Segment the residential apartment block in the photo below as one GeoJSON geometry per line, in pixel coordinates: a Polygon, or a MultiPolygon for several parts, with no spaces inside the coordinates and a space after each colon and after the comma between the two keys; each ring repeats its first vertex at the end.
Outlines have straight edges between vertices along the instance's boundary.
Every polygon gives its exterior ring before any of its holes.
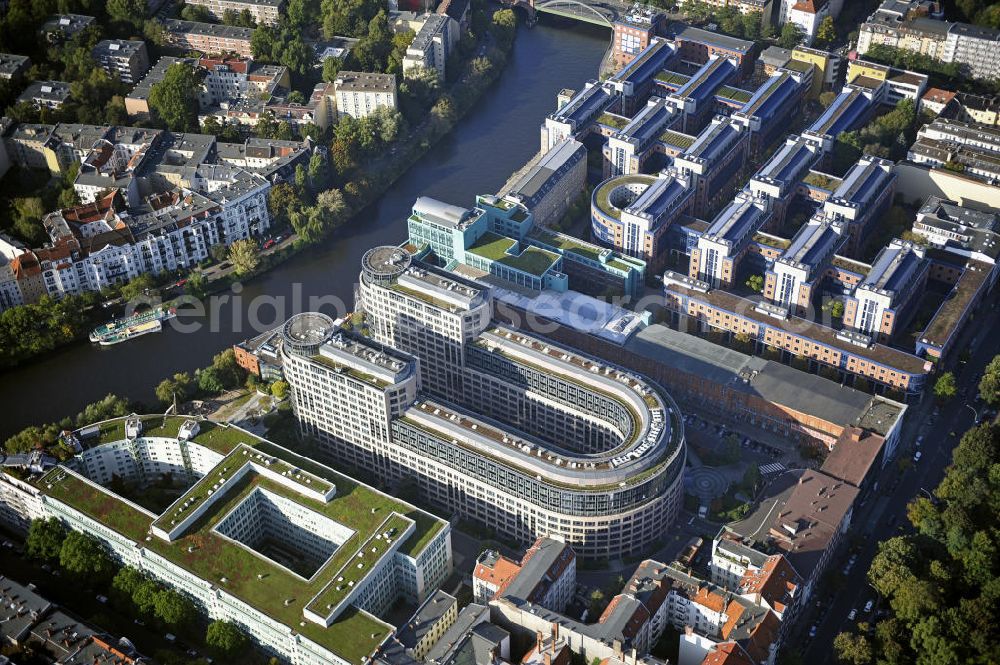
{"type": "Polygon", "coordinates": [[[98,43],[91,51],[92,58],[97,62],[98,66],[110,75],[118,77],[123,83],[134,84],[149,70],[150,65],[145,41],[115,40],[104,40],[98,43]]]}
{"type": "Polygon", "coordinates": [[[369,73],[362,72],[340,71],[333,85],[333,90],[337,117],[349,116],[356,119],[365,117],[382,108],[396,110],[398,106],[396,79],[394,74],[369,73]]]}
{"type": "Polygon", "coordinates": [[[189,4],[204,7],[214,19],[221,22],[227,12],[233,12],[240,15],[245,11],[249,13],[257,25],[277,25],[285,0],[190,0],[189,4]]]}
{"type": "Polygon", "coordinates": [[[60,109],[70,96],[70,83],[58,81],[34,81],[17,97],[16,102],[30,104],[37,108],[60,109]]]}
{"type": "Polygon", "coordinates": [[[168,19],[163,23],[168,41],[171,45],[181,49],[197,51],[207,55],[216,55],[233,54],[244,57],[252,57],[250,42],[253,30],[249,28],[206,23],[168,19]]]}
{"type": "Polygon", "coordinates": [[[885,0],[861,27],[857,49],[859,55],[863,55],[874,45],[884,45],[928,56],[946,63],[960,64],[972,77],[987,80],[1000,76],[1000,65],[995,56],[1000,44],[1000,31],[994,29],[962,23],[956,23],[930,18],[925,0],[885,0]]]}
{"type": "Polygon", "coordinates": [[[30,482],[12,481],[0,471],[0,484],[6,492],[20,494],[31,518],[58,518],[66,527],[95,536],[119,563],[135,567],[158,582],[184,594],[210,618],[233,622],[263,650],[289,663],[305,665],[353,665],[371,656],[396,630],[380,618],[398,599],[418,604],[431,595],[452,569],[449,523],[288,450],[232,426],[168,416],[131,416],[67,434],[67,440],[87,443],[87,450],[30,482]],[[164,512],[155,513],[107,487],[114,477],[140,487],[168,475],[187,488],[164,512]],[[233,562],[220,573],[218,560],[233,562]]]}
{"type": "Polygon", "coordinates": [[[43,24],[40,30],[41,35],[50,43],[60,43],[70,39],[89,27],[95,24],[96,18],[92,16],[73,14],[54,15],[43,24]]]}
{"type": "Polygon", "coordinates": [[[413,41],[407,49],[402,64],[404,76],[407,72],[416,68],[427,69],[436,71],[440,80],[445,81],[446,65],[448,58],[456,46],[460,37],[460,28],[457,22],[446,14],[427,14],[413,41]]]}
{"type": "Polygon", "coordinates": [[[28,56],[14,54],[0,53],[0,79],[10,80],[14,79],[18,79],[29,69],[31,62],[28,56]]]}

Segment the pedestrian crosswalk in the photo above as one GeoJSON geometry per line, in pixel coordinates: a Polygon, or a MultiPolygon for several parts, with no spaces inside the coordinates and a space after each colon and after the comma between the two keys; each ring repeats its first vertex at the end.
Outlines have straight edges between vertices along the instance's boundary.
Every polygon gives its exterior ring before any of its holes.
{"type": "Polygon", "coordinates": [[[760,473],[763,475],[772,475],[780,473],[787,469],[784,465],[780,463],[770,463],[764,465],[759,468],[760,473]]]}

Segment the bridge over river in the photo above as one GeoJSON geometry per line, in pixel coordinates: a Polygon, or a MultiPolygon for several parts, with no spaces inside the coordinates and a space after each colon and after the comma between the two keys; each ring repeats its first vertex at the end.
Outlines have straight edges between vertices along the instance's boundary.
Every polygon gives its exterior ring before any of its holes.
{"type": "Polygon", "coordinates": [[[525,10],[529,16],[529,20],[533,22],[537,12],[541,12],[578,20],[606,27],[612,27],[615,21],[633,15],[638,17],[650,15],[651,11],[658,11],[639,3],[627,2],[623,0],[507,0],[505,4],[525,10]]]}

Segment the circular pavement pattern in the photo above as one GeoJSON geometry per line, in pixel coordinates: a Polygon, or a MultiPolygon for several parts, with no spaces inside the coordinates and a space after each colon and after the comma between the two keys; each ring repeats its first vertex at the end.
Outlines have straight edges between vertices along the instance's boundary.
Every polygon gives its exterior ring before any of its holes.
{"type": "Polygon", "coordinates": [[[719,470],[706,467],[693,468],[686,471],[685,483],[688,492],[706,501],[723,496],[727,491],[729,484],[725,474],[719,470]]]}

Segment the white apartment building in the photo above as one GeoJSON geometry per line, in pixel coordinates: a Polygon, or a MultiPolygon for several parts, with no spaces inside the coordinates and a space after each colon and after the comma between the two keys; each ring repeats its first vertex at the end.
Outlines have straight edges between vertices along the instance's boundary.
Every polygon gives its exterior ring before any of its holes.
{"type": "Polygon", "coordinates": [[[451,571],[450,527],[446,522],[303,457],[234,427],[168,416],[132,417],[98,424],[71,436],[90,440],[86,451],[33,482],[20,481],[0,470],[0,520],[21,530],[29,519],[55,517],[68,527],[97,537],[121,564],[130,565],[190,598],[209,618],[232,621],[262,649],[293,665],[350,665],[365,660],[390,638],[396,628],[378,618],[398,599],[417,604],[430,595],[451,571]],[[160,515],[155,514],[128,497],[168,473],[189,489],[160,515]],[[130,488],[127,496],[114,493],[104,485],[118,477],[130,488]],[[226,514],[219,509],[240,491],[245,495],[226,514]],[[218,571],[218,556],[238,566],[218,571]],[[200,549],[210,549],[215,556],[189,556],[200,549]],[[267,543],[280,540],[280,549],[267,543]]]}
{"type": "Polygon", "coordinates": [[[381,108],[397,109],[398,105],[395,74],[389,74],[341,71],[334,83],[334,93],[337,115],[339,117],[349,116],[357,119],[367,116],[381,108]]]}
{"type": "Polygon", "coordinates": [[[116,39],[100,41],[91,51],[91,55],[100,68],[112,76],[116,76],[124,83],[132,84],[138,82],[143,75],[148,71],[150,64],[145,42],[140,40],[126,40],[116,39]]]}
{"type": "Polygon", "coordinates": [[[407,49],[402,65],[404,74],[413,68],[423,68],[437,71],[440,81],[445,79],[447,59],[457,44],[460,38],[460,26],[455,20],[444,14],[428,14],[413,41],[407,49]]]}

